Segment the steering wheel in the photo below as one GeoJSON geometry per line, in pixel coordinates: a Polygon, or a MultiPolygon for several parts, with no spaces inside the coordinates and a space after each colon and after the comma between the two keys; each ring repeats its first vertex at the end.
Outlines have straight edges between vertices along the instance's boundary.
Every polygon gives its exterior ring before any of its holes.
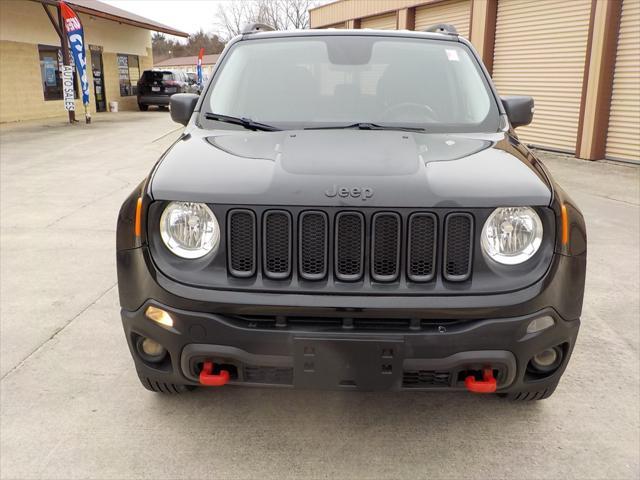
{"type": "Polygon", "coordinates": [[[416,121],[420,121],[425,120],[433,122],[438,122],[438,115],[429,105],[411,102],[401,102],[403,103],[396,104],[386,108],[382,115],[386,120],[389,115],[393,121],[407,121],[406,115],[400,115],[398,114],[412,112],[417,114],[416,117],[416,121]]]}

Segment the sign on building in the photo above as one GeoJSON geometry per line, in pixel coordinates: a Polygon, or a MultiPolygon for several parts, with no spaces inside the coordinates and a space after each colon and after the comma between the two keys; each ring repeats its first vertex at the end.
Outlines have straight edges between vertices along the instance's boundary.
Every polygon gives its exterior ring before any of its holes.
{"type": "Polygon", "coordinates": [[[74,82],[73,73],[74,69],[72,66],[64,65],[61,68],[63,92],[63,100],[66,111],[75,111],[75,101],[74,82]]]}

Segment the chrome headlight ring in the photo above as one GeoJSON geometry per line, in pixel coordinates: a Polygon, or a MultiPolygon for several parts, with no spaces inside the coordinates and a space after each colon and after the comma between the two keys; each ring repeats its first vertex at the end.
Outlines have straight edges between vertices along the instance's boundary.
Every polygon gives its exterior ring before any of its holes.
{"type": "Polygon", "coordinates": [[[495,209],[485,222],[481,236],[481,245],[483,253],[495,262],[505,265],[515,265],[520,264],[532,258],[541,246],[543,235],[543,227],[541,219],[534,209],[530,207],[501,207],[495,209]]]}
{"type": "Polygon", "coordinates": [[[165,245],[173,254],[186,259],[195,259],[203,257],[218,248],[220,241],[220,226],[212,210],[205,203],[185,202],[174,201],[167,205],[160,218],[160,229],[161,237],[165,245]]]}

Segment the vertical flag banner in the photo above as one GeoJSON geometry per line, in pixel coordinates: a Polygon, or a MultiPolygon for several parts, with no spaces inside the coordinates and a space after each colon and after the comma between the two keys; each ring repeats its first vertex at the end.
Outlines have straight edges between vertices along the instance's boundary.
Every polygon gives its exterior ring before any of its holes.
{"type": "Polygon", "coordinates": [[[204,52],[204,48],[200,48],[197,64],[197,74],[198,84],[202,86],[203,82],[202,65],[204,52]]]}
{"type": "Polygon", "coordinates": [[[87,67],[83,33],[83,29],[78,16],[64,1],[60,1],[61,12],[64,20],[64,29],[67,34],[69,44],[77,69],[81,84],[82,92],[82,99],[85,106],[89,104],[89,85],[87,75],[87,67]]]}

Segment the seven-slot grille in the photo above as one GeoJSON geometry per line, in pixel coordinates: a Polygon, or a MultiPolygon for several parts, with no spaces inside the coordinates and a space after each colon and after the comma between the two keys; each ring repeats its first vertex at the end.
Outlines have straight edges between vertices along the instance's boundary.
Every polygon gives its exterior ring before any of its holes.
{"type": "Polygon", "coordinates": [[[287,210],[266,210],[259,219],[251,209],[232,209],[227,216],[227,250],[228,272],[235,277],[250,277],[259,272],[268,279],[283,280],[296,275],[307,281],[325,280],[331,274],[337,281],[348,282],[362,281],[367,273],[372,282],[395,282],[402,279],[417,283],[434,281],[440,264],[444,280],[454,282],[467,281],[471,274],[474,227],[473,218],[469,213],[450,213],[444,217],[443,248],[439,255],[438,218],[434,213],[418,211],[404,217],[394,212],[379,211],[368,217],[357,211],[341,211],[333,213],[317,210],[309,210],[293,215],[287,210]]]}

